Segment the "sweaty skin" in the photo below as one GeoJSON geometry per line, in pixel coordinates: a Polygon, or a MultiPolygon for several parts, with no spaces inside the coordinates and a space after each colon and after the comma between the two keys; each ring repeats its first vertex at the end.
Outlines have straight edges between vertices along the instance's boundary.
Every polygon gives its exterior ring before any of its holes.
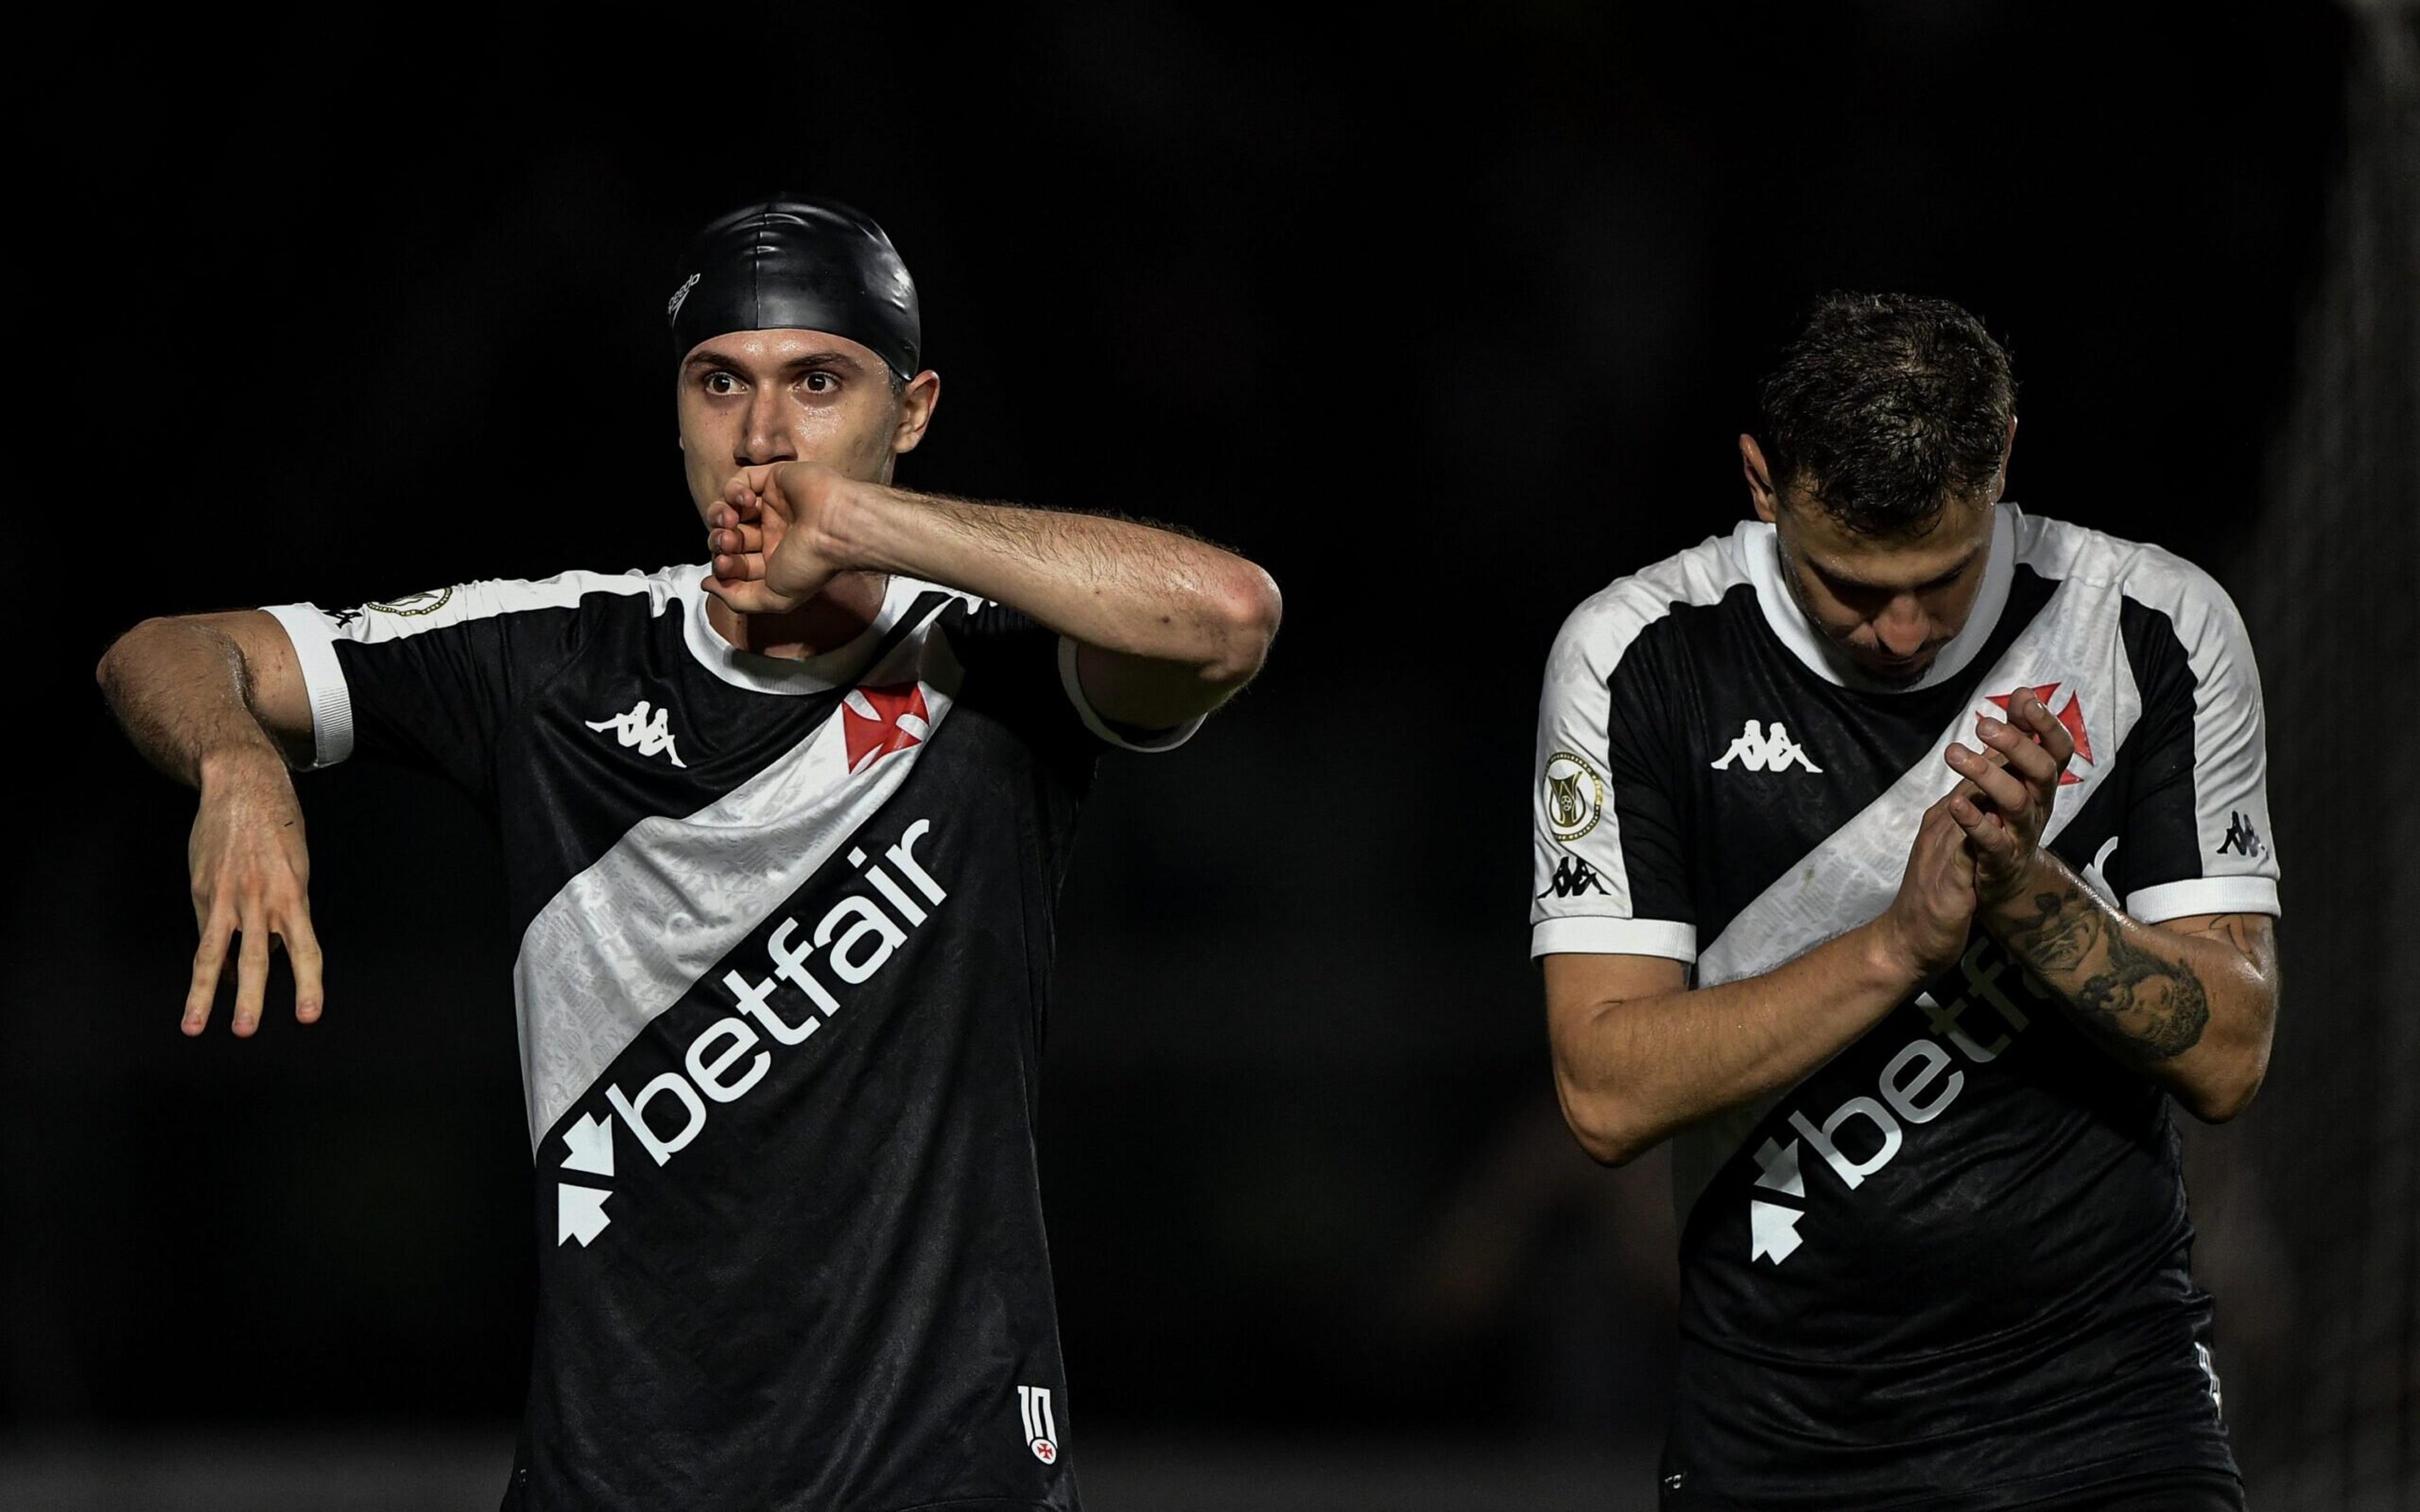
{"type": "MultiPolygon", "coordinates": [[[[1240,556],[1171,532],[1123,520],[936,499],[888,486],[897,458],[919,444],[939,404],[939,377],[929,369],[897,384],[878,356],[847,337],[809,330],[728,332],[699,344],[678,366],[676,409],[690,490],[716,557],[706,618],[727,642],[763,655],[800,658],[853,640],[877,614],[888,573],[899,572],[989,596],[1078,641],[1078,672],[1088,700],[1104,718],[1140,729],[1168,728],[1211,711],[1257,672],[1278,625],[1280,598],[1269,576],[1240,556]]],[[[314,1023],[324,1011],[321,953],[309,919],[307,846],[288,764],[310,762],[313,715],[290,640],[273,617],[259,610],[148,619],[117,640],[101,658],[96,677],[130,738],[159,769],[200,792],[188,862],[200,936],[181,1023],[188,1036],[203,1032],[232,949],[237,966],[232,1031],[249,1037],[261,1020],[272,941],[293,958],[298,1021],[314,1023]]]]}
{"type": "MultiPolygon", "coordinates": [[[[1683,963],[1656,956],[1553,953],[1542,958],[1558,1092],[1574,1136],[1595,1160],[1621,1165],[1690,1125],[1793,1085],[1858,1038],[1957,956],[1977,921],[2052,987],[2075,1021],[2113,1056],[2163,1086],[2198,1119],[2216,1123],[2242,1112],[2265,1076],[2279,989],[2273,919],[2258,915],[2193,916],[2149,927],[2111,907],[2038,841],[2073,741],[2029,689],[2010,702],[2014,724],[1978,719],[1981,750],[1953,745],[1947,761],[1965,779],[1919,822],[1900,893],[1877,918],[1764,975],[1693,991],[1683,963]]],[[[1854,538],[1801,498],[1777,494],[1754,438],[1740,437],[1743,468],[1758,517],[1776,525],[1787,582],[1810,622],[1862,670],[1884,682],[1914,683],[1967,623],[1983,580],[1993,512],[2016,429],[2013,420],[1989,499],[1945,503],[1940,524],[1912,542],[1854,538]]]]}

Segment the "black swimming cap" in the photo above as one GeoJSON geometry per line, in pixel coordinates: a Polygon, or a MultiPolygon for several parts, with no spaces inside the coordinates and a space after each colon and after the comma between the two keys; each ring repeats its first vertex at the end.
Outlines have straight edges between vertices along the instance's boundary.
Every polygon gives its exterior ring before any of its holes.
{"type": "Polygon", "coordinates": [[[713,221],[696,235],[681,260],[666,312],[678,361],[704,340],[730,332],[768,329],[813,329],[845,336],[874,350],[905,380],[917,373],[921,330],[918,301],[910,274],[888,238],[872,219],[846,206],[825,200],[783,198],[752,205],[713,221]]]}

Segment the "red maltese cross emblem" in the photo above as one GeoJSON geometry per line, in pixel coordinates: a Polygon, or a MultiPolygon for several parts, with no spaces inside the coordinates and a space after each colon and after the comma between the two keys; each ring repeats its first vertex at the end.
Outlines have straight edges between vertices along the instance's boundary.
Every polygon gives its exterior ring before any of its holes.
{"type": "MultiPolygon", "coordinates": [[[[2072,737],[2075,759],[2088,764],[2094,764],[2095,759],[2077,695],[2071,692],[2063,708],[2054,704],[2054,696],[2063,685],[2059,681],[2034,687],[2031,690],[2046,708],[2057,707],[2055,717],[2072,737]]],[[[2009,708],[2015,689],[2007,694],[1988,696],[1988,701],[2006,713],[2009,708]]],[[[2060,785],[2074,785],[2083,779],[2071,764],[2060,775],[2060,785]]]]}
{"type": "Polygon", "coordinates": [[[929,733],[928,712],[919,683],[854,688],[843,701],[841,712],[848,770],[852,775],[881,756],[915,746],[929,733]]]}

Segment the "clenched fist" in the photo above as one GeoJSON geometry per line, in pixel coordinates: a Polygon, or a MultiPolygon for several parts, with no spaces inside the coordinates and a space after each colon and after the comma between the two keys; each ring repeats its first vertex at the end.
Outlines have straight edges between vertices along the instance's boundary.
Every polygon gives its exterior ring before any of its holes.
{"type": "Polygon", "coordinates": [[[844,524],[854,499],[851,481],[828,467],[807,462],[743,468],[727,482],[721,501],[706,515],[713,572],[704,586],[741,614],[783,613],[804,604],[850,563],[843,559],[844,524]]]}

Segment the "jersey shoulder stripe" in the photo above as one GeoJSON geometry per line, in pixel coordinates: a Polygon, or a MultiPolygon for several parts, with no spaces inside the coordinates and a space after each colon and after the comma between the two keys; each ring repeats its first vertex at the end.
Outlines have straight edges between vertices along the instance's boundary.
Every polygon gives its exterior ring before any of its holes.
{"type": "Polygon", "coordinates": [[[1559,687],[1570,689],[1602,687],[1643,632],[1680,607],[1704,607],[1717,603],[1733,589],[1751,580],[1745,548],[1753,524],[1744,523],[1732,535],[1714,537],[1616,580],[1584,600],[1568,615],[1556,639],[1546,670],[1549,698],[1559,687]]]}
{"type": "Polygon", "coordinates": [[[387,644],[498,617],[578,609],[590,595],[647,596],[650,615],[660,615],[679,593],[675,581],[683,568],[664,568],[649,575],[633,569],[621,575],[572,570],[541,580],[483,579],[417,593],[391,601],[371,601],[352,609],[330,610],[305,601],[264,608],[288,634],[313,711],[315,768],[339,764],[352,754],[355,732],[351,701],[335,646],[340,641],[357,645],[387,644]]]}

